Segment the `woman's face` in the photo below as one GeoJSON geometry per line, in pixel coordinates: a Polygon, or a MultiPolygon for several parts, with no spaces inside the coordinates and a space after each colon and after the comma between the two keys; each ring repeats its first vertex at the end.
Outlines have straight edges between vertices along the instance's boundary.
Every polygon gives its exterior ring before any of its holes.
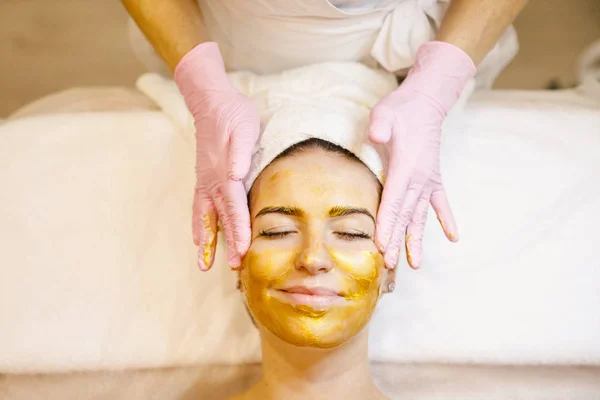
{"type": "Polygon", "coordinates": [[[383,258],[374,245],[375,218],[379,200],[378,187],[371,173],[364,165],[335,154],[316,149],[278,160],[265,169],[255,183],[250,201],[252,232],[252,244],[243,262],[241,276],[242,288],[252,315],[259,324],[281,339],[293,345],[326,348],[337,346],[360,332],[369,320],[380,295],[385,273],[383,258]]]}

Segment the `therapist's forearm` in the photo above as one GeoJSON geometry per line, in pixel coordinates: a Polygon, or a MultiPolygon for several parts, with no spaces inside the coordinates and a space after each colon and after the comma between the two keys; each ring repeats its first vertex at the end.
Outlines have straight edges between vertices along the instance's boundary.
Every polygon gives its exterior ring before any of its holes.
{"type": "Polygon", "coordinates": [[[451,43],[466,52],[473,60],[476,65],[480,63],[525,6],[529,0],[451,0],[450,5],[443,19],[436,40],[451,43]]]}
{"type": "Polygon", "coordinates": [[[185,54],[203,41],[203,24],[201,12],[196,0],[121,0],[127,10],[157,53],[173,71],[185,54]]]}

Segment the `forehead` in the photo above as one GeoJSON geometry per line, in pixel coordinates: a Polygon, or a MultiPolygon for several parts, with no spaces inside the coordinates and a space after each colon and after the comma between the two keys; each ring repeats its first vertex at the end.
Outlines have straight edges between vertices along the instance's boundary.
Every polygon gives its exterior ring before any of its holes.
{"type": "Polygon", "coordinates": [[[296,206],[308,212],[322,212],[334,206],[347,206],[367,208],[374,216],[377,210],[379,199],[378,188],[375,180],[369,169],[361,163],[336,154],[317,149],[313,149],[277,160],[270,165],[260,174],[253,187],[250,202],[251,209],[257,212],[264,207],[273,206],[296,206]]]}

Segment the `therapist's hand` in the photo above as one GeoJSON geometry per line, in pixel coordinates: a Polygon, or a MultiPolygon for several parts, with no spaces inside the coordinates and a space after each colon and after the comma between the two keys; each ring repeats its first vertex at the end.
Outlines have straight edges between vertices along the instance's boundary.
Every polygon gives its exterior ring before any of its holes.
{"type": "Polygon", "coordinates": [[[196,183],[193,204],[193,215],[192,226],[194,243],[199,246],[198,265],[201,270],[208,270],[213,264],[216,247],[218,221],[222,226],[227,242],[229,267],[240,268],[241,258],[249,248],[251,234],[249,214],[245,189],[242,180],[249,171],[253,147],[258,138],[260,122],[256,108],[252,101],[237,90],[227,76],[222,58],[216,43],[209,42],[200,44],[184,56],[175,70],[175,79],[188,107],[194,118],[196,131],[196,183]]]}
{"type": "Polygon", "coordinates": [[[402,247],[406,248],[407,260],[412,268],[419,268],[422,260],[422,250],[421,246],[429,204],[433,207],[448,239],[452,241],[458,241],[457,227],[442,183],[440,168],[440,148],[442,124],[448,112],[458,99],[468,80],[474,76],[476,69],[472,60],[465,52],[451,44],[442,42],[427,42],[419,48],[414,65],[400,87],[384,98],[372,109],[369,137],[373,143],[386,143],[389,153],[389,164],[381,202],[377,217],[376,242],[382,253],[387,267],[392,269],[396,266],[402,247]]]}

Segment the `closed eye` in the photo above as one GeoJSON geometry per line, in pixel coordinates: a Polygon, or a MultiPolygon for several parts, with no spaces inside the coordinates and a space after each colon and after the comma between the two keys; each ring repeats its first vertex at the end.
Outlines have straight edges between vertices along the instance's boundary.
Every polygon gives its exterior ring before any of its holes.
{"type": "Polygon", "coordinates": [[[372,236],[366,233],[362,232],[335,232],[333,233],[341,239],[346,241],[350,241],[362,239],[372,239],[372,236]]]}
{"type": "Polygon", "coordinates": [[[259,236],[274,240],[279,239],[281,239],[292,234],[297,233],[294,231],[259,231],[259,236]]]}

